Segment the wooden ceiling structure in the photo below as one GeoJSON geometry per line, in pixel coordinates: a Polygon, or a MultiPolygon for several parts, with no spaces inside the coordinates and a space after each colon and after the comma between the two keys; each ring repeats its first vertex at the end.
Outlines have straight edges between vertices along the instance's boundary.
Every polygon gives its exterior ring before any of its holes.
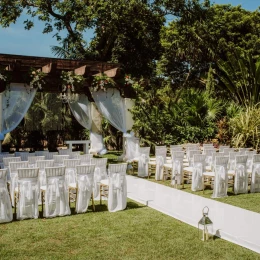
{"type": "MultiPolygon", "coordinates": [[[[62,88],[61,85],[61,80],[60,76],[62,71],[72,71],[77,75],[81,75],[86,79],[83,86],[80,90],[76,90],[77,93],[84,93],[89,96],[90,92],[89,88],[91,84],[92,79],[95,74],[104,73],[108,76],[114,78],[114,79],[122,77],[120,74],[120,64],[114,63],[109,63],[97,61],[79,60],[60,59],[54,58],[38,57],[30,56],[26,56],[7,54],[0,54],[0,68],[3,68],[11,74],[12,82],[21,83],[25,83],[26,78],[25,75],[29,75],[31,69],[38,70],[43,72],[47,74],[44,79],[45,83],[43,87],[44,92],[56,93],[60,93],[62,88]]],[[[5,87],[2,81],[0,88],[0,92],[4,91],[5,87]]]]}

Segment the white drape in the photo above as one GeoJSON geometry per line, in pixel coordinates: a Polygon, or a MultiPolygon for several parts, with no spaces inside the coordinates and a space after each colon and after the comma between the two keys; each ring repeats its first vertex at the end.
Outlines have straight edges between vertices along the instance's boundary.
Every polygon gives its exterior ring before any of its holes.
{"type": "Polygon", "coordinates": [[[126,123],[125,114],[124,101],[120,94],[119,90],[118,90],[114,88],[112,89],[107,89],[107,91],[106,92],[102,90],[92,92],[92,95],[96,105],[97,105],[98,109],[101,113],[110,123],[112,125],[121,132],[126,133],[127,129],[126,128],[126,123]]]}
{"type": "Polygon", "coordinates": [[[138,176],[141,177],[147,177],[148,175],[148,165],[150,158],[149,156],[150,152],[150,147],[142,147],[144,148],[140,148],[139,151],[138,167],[138,176]]]}
{"type": "Polygon", "coordinates": [[[83,94],[76,94],[76,100],[75,102],[69,103],[70,108],[75,118],[78,122],[80,124],[85,128],[89,130],[90,130],[90,140],[92,145],[95,152],[100,152],[104,150],[104,147],[102,135],[100,135],[96,133],[91,132],[92,121],[91,110],[91,102],[89,101],[87,96],[83,94]]]}
{"type": "Polygon", "coordinates": [[[6,90],[2,93],[0,95],[1,117],[0,115],[1,120],[0,133],[0,140],[4,140],[4,135],[10,132],[15,129],[24,117],[32,102],[37,90],[35,88],[31,88],[30,86],[18,83],[11,83],[10,90],[6,90]]]}

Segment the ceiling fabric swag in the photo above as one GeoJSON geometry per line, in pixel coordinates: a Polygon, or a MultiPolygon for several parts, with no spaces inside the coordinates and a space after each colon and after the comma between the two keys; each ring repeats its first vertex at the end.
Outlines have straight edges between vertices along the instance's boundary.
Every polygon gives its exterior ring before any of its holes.
{"type": "Polygon", "coordinates": [[[10,132],[16,128],[22,120],[27,112],[35,96],[37,89],[21,83],[11,83],[9,88],[0,94],[0,102],[1,112],[0,116],[1,120],[0,131],[0,140],[4,140],[4,135],[10,132]]]}
{"type": "Polygon", "coordinates": [[[106,150],[103,143],[103,138],[101,134],[96,131],[93,126],[94,122],[92,119],[93,106],[86,95],[84,94],[76,94],[76,101],[69,103],[69,108],[70,106],[71,111],[78,123],[82,125],[82,126],[90,131],[90,135],[91,147],[90,152],[106,154],[106,150]]]}

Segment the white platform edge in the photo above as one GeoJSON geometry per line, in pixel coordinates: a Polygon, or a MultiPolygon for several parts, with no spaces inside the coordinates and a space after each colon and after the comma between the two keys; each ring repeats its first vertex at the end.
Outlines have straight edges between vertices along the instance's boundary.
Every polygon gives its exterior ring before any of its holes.
{"type": "Polygon", "coordinates": [[[213,222],[213,227],[215,234],[221,238],[249,249],[260,254],[260,214],[227,204],[214,200],[209,199],[169,187],[143,179],[127,175],[127,197],[148,206],[165,214],[193,226],[197,228],[198,222],[202,216],[202,210],[204,206],[208,206],[210,210],[208,215],[213,222]]]}

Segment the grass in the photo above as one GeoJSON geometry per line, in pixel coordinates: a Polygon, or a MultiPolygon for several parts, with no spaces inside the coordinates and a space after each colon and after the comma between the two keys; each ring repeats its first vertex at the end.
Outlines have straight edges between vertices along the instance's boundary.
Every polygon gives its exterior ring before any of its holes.
{"type": "Polygon", "coordinates": [[[198,237],[198,233],[197,229],[172,218],[150,208],[129,200],[127,206],[126,210],[114,213],[108,213],[106,205],[96,205],[96,212],[91,212],[91,206],[88,213],[50,219],[42,219],[18,221],[0,225],[0,259],[7,259],[99,259],[114,260],[119,259],[128,260],[163,259],[163,260],[172,259],[260,259],[260,255],[242,247],[220,239],[208,242],[202,242],[198,237]]]}
{"type": "MultiPolygon", "coordinates": [[[[228,204],[242,208],[248,210],[258,213],[260,213],[260,193],[252,193],[235,195],[231,189],[230,187],[228,190],[228,197],[223,198],[213,199],[227,204],[228,204]]],[[[180,189],[183,191],[187,192],[207,198],[212,199],[211,196],[213,194],[213,190],[207,189],[205,190],[204,195],[202,191],[193,192],[191,189],[191,184],[184,184],[184,189],[180,189]]],[[[115,163],[117,158],[117,156],[121,154],[120,152],[110,152],[102,157],[108,157],[109,164],[110,163],[115,163]]],[[[155,181],[154,176],[152,176],[147,180],[171,187],[173,188],[170,183],[172,182],[170,180],[162,181],[155,181]]],[[[134,172],[133,176],[137,176],[137,172],[134,172]]]]}

